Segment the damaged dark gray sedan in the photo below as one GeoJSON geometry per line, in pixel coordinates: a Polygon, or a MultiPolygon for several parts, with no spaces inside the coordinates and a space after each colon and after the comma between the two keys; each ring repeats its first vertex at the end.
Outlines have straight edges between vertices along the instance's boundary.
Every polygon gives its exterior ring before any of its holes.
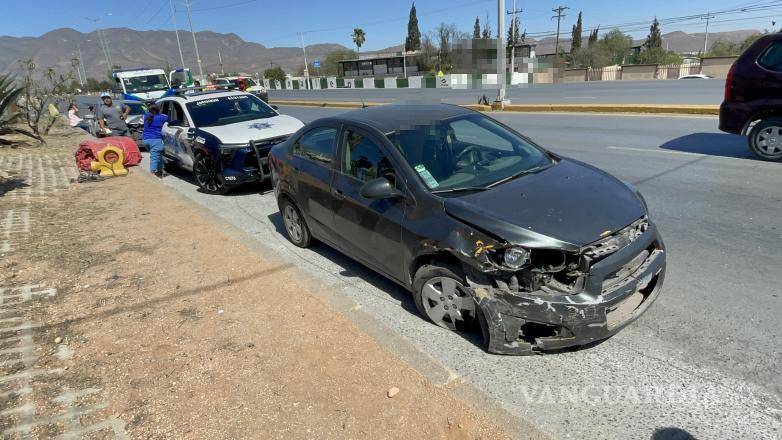
{"type": "Polygon", "coordinates": [[[523,355],[587,344],[610,337],[645,312],[661,291],[665,269],[665,249],[657,228],[649,219],[645,201],[638,191],[604,172],[586,164],[554,154],[492,118],[462,107],[443,105],[388,105],[352,111],[308,124],[270,154],[272,180],[286,232],[296,246],[307,247],[315,237],[411,290],[419,312],[440,327],[459,330],[479,322],[488,352],[523,355]]]}

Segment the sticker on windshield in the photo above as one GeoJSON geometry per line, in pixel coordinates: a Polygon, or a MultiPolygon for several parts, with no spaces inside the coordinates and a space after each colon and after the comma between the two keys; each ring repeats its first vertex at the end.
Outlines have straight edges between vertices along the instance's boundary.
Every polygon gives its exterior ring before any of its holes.
{"type": "Polygon", "coordinates": [[[419,174],[429,188],[432,189],[439,187],[439,183],[437,181],[432,175],[426,168],[423,164],[419,164],[414,167],[415,171],[419,174]]]}

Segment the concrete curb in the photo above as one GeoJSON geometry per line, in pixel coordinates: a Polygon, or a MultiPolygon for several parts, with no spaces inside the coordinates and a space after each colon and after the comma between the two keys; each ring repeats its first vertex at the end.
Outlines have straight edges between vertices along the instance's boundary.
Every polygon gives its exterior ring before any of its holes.
{"type": "MultiPolygon", "coordinates": [[[[465,104],[460,106],[483,112],[494,111],[517,112],[555,112],[560,113],[564,112],[581,113],[622,113],[655,114],[709,115],[719,115],[719,105],[676,105],[654,104],[508,104],[501,110],[492,110],[492,106],[473,104],[465,104]]],[[[279,105],[336,108],[356,108],[369,107],[387,104],[375,102],[323,101],[272,100],[270,104],[279,105]]]]}

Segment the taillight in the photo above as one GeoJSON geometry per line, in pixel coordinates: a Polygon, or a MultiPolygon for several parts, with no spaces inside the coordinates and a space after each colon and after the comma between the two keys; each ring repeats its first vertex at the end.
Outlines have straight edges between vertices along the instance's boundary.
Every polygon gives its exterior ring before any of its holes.
{"type": "Polygon", "coordinates": [[[737,65],[735,61],[729,70],[726,78],[724,94],[724,101],[729,102],[733,100],[733,93],[732,86],[735,72],[737,65]]]}

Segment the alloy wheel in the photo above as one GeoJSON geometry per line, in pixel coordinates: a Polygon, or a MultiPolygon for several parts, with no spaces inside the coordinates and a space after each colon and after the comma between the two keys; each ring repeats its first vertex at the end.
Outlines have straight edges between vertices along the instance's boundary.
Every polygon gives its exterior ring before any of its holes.
{"type": "Polygon", "coordinates": [[[476,306],[473,299],[462,284],[453,278],[445,277],[436,277],[427,281],[422,288],[421,296],[424,309],[428,318],[437,325],[452,330],[456,330],[458,324],[472,321],[476,315],[476,306]]]}
{"type": "Polygon", "coordinates": [[[295,208],[290,204],[286,204],[283,211],[283,221],[287,232],[292,241],[299,244],[303,238],[303,227],[300,216],[295,208]]]}
{"type": "Polygon", "coordinates": [[[758,134],[756,140],[756,146],[759,153],[770,158],[777,158],[782,156],[782,127],[778,126],[770,126],[762,129],[758,134]]]}
{"type": "Polygon", "coordinates": [[[218,178],[217,169],[212,160],[207,155],[199,155],[196,159],[194,166],[194,175],[199,186],[207,191],[217,193],[221,192],[223,188],[223,182],[218,178]]]}

